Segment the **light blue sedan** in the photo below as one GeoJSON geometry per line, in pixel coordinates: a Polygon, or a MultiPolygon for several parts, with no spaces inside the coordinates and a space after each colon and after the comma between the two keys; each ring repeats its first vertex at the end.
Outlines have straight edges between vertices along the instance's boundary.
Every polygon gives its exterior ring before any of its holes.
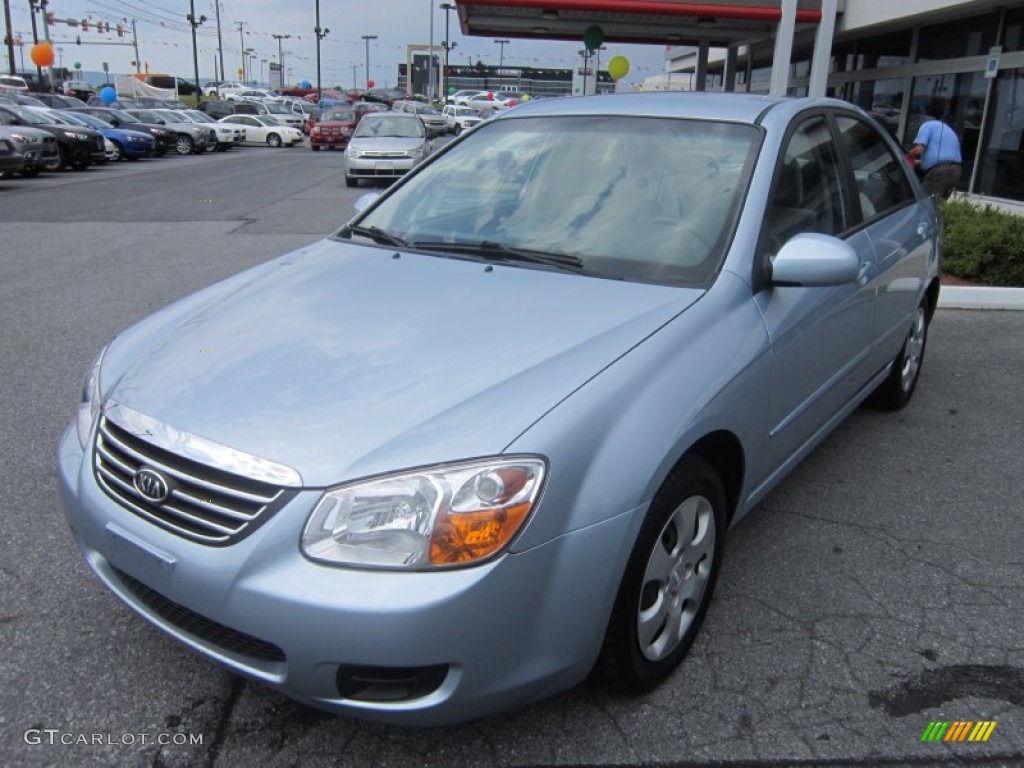
{"type": "Polygon", "coordinates": [[[117,336],[99,355],[86,380],[81,406],[59,445],[58,470],[68,522],[89,565],[106,587],[150,622],[210,659],[308,704],[359,718],[416,725],[452,723],[518,706],[579,683],[597,665],[626,690],[647,692],[671,674],[695,639],[720,570],[725,534],[849,413],[869,397],[886,408],[903,407],[915,392],[939,287],[940,218],[892,140],[866,114],[844,102],[710,94],[631,94],[533,102],[516,108],[453,141],[380,197],[366,196],[355,219],[328,239],[228,279],[161,311],[117,336]]]}

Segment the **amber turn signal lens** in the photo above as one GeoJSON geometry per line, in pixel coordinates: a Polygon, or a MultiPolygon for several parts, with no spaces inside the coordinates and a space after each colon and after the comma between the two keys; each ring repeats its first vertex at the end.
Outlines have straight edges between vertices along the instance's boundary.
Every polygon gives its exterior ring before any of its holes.
{"type": "Polygon", "coordinates": [[[489,556],[505,545],[518,530],[530,510],[530,503],[522,503],[499,509],[491,509],[465,513],[449,512],[435,522],[430,548],[430,562],[436,565],[446,565],[470,562],[489,556]]]}

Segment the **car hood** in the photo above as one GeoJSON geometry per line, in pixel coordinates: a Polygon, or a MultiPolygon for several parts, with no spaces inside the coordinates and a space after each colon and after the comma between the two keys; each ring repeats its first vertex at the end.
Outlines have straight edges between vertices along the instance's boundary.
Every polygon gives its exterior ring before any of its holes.
{"type": "Polygon", "coordinates": [[[424,138],[377,137],[360,137],[350,139],[349,148],[365,151],[407,151],[419,149],[425,142],[424,138]]]}
{"type": "Polygon", "coordinates": [[[118,337],[107,350],[102,375],[103,396],[108,408],[116,402],[180,430],[296,469],[306,486],[317,487],[400,468],[499,453],[537,419],[700,297],[702,290],[622,282],[558,272],[481,263],[326,240],[213,287],[155,314],[118,337]]]}

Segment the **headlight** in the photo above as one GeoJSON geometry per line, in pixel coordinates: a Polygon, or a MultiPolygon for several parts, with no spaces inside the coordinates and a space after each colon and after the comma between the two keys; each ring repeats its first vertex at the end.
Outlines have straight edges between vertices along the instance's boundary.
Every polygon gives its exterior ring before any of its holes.
{"type": "Polygon", "coordinates": [[[360,157],[361,155],[360,151],[357,149],[349,147],[347,148],[345,153],[347,157],[356,159],[360,157]]]}
{"type": "Polygon", "coordinates": [[[401,473],[331,489],[324,494],[311,515],[301,538],[302,551],[313,560],[342,565],[420,570],[477,563],[504,548],[521,527],[535,505],[543,483],[546,465],[540,458],[518,457],[489,459],[401,473]]]}
{"type": "Polygon", "coordinates": [[[91,138],[88,134],[73,132],[66,132],[67,136],[72,139],[81,141],[84,140],[88,140],[91,138]]]}
{"type": "Polygon", "coordinates": [[[80,444],[84,448],[88,440],[89,433],[102,405],[101,400],[100,374],[103,359],[107,350],[106,345],[99,353],[91,366],[83,384],[81,400],[77,414],[77,432],[80,444]]]}
{"type": "Polygon", "coordinates": [[[41,140],[39,137],[35,136],[26,135],[18,133],[12,133],[11,136],[12,139],[18,142],[29,144],[37,143],[41,140]]]}

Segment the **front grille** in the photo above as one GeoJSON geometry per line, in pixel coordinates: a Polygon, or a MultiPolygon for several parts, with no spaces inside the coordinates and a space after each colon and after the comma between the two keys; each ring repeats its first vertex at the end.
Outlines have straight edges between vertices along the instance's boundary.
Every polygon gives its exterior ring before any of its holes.
{"type": "Polygon", "coordinates": [[[177,628],[221,649],[260,661],[282,663],[286,660],[283,650],[274,644],[220,624],[176,603],[116,568],[112,568],[119,580],[135,597],[154,613],[177,628]]]}
{"type": "Polygon", "coordinates": [[[250,533],[292,498],[296,493],[271,484],[236,475],[180,456],[150,444],[123,429],[105,416],[100,421],[94,452],[94,467],[97,480],[106,493],[134,513],[188,539],[211,545],[231,545],[250,533]],[[136,489],[135,476],[142,469],[156,470],[165,480],[170,494],[163,501],[155,502],[136,489]]]}
{"type": "Polygon", "coordinates": [[[406,151],[397,150],[393,151],[379,150],[366,150],[361,152],[361,156],[375,158],[404,158],[409,156],[406,151]]]}

